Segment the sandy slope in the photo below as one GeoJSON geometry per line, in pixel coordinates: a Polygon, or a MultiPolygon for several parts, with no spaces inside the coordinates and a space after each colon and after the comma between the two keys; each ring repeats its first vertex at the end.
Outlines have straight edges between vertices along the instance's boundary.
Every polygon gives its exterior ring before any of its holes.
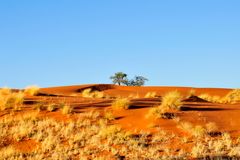
{"type": "MultiPolygon", "coordinates": [[[[189,94],[190,90],[194,89],[196,95],[206,93],[213,95],[224,96],[232,89],[204,88],[178,87],[131,87],[102,84],[91,84],[89,85],[82,85],[59,87],[41,88],[38,96],[25,97],[26,111],[27,112],[31,106],[35,104],[35,102],[53,102],[58,103],[63,102],[71,105],[75,114],[82,112],[89,112],[92,110],[96,110],[103,112],[107,110],[111,110],[116,118],[114,123],[123,126],[121,127],[132,132],[148,131],[153,133],[157,131],[153,126],[157,126],[169,133],[173,133],[180,136],[190,134],[178,128],[178,123],[171,119],[157,119],[146,118],[146,115],[151,107],[161,104],[161,97],[168,92],[176,90],[185,96],[189,94]],[[131,96],[137,96],[137,98],[131,98],[131,104],[130,109],[118,111],[112,110],[110,106],[115,97],[128,97],[131,96]],[[92,98],[85,98],[81,97],[82,90],[90,88],[94,91],[100,91],[109,96],[109,98],[94,99],[92,98]],[[149,92],[156,92],[158,97],[159,98],[143,98],[149,92]]],[[[191,100],[184,103],[183,110],[176,112],[176,115],[183,121],[191,122],[194,125],[204,125],[209,122],[214,122],[218,127],[220,132],[229,132],[232,136],[237,137],[240,135],[240,104],[216,104],[205,102],[191,100]]],[[[41,115],[55,118],[59,120],[65,120],[70,117],[63,116],[59,111],[51,112],[42,111],[41,115]]],[[[29,141],[26,141],[25,147],[29,148],[29,141]]],[[[180,147],[185,147],[186,149],[190,148],[191,144],[180,147]]],[[[24,144],[21,142],[19,148],[23,148],[24,144]]],[[[178,143],[173,146],[170,144],[170,147],[176,147],[178,143]]],[[[4,117],[4,113],[1,113],[2,117],[4,117]]]]}

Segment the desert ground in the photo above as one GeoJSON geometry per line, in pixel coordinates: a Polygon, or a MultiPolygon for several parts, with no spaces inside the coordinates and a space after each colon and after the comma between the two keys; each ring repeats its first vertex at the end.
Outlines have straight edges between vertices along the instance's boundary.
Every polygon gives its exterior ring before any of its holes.
{"type": "Polygon", "coordinates": [[[240,90],[236,89],[204,88],[180,87],[142,87],[120,86],[108,84],[89,84],[72,86],[41,88],[34,86],[29,87],[23,90],[4,88],[0,89],[0,126],[1,130],[0,137],[0,159],[59,159],[63,160],[72,159],[98,159],[96,160],[115,159],[120,160],[127,159],[131,160],[152,159],[240,159],[240,90]]]}

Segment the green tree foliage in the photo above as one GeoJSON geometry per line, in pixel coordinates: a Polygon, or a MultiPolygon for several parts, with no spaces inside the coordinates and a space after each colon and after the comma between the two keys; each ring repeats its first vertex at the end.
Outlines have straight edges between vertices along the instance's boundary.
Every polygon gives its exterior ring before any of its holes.
{"type": "Polygon", "coordinates": [[[122,72],[118,72],[116,73],[112,76],[110,78],[114,84],[122,85],[131,86],[141,86],[145,85],[145,82],[149,80],[148,79],[142,76],[135,76],[135,78],[130,80],[128,80],[127,76],[128,75],[122,72]]]}
{"type": "Polygon", "coordinates": [[[128,75],[122,72],[118,72],[116,73],[112,76],[110,78],[114,84],[123,85],[127,83],[128,81],[127,76],[128,75]]]}
{"type": "Polygon", "coordinates": [[[141,86],[145,85],[145,82],[149,80],[148,79],[142,76],[134,76],[136,77],[128,82],[129,84],[127,85],[132,86],[141,86]]]}

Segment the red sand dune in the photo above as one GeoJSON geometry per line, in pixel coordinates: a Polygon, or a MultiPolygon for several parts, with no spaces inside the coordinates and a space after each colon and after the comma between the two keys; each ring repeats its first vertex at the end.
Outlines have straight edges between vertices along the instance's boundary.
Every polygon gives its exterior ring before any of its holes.
{"type": "MultiPolygon", "coordinates": [[[[148,127],[154,124],[168,133],[173,133],[180,136],[190,134],[178,128],[176,122],[171,119],[157,119],[145,118],[151,107],[161,104],[161,96],[165,95],[168,92],[178,90],[182,95],[187,96],[191,90],[195,90],[195,96],[206,93],[210,95],[224,96],[232,90],[230,89],[208,88],[176,87],[139,87],[119,86],[107,84],[90,84],[88,85],[80,85],[59,87],[41,88],[38,96],[33,96],[25,97],[26,112],[30,110],[30,106],[35,104],[35,102],[54,102],[58,103],[63,102],[68,104],[72,107],[75,114],[82,112],[88,112],[92,110],[97,110],[101,112],[107,110],[111,110],[111,104],[116,97],[120,97],[139,96],[136,98],[131,98],[131,107],[127,110],[113,110],[113,113],[116,118],[114,121],[115,124],[119,124],[124,129],[133,132],[148,131],[153,133],[157,131],[154,127],[148,127]],[[93,91],[99,91],[104,93],[104,95],[108,95],[108,98],[85,98],[80,95],[82,91],[89,88],[93,91]],[[158,98],[143,98],[149,92],[156,92],[158,98]]],[[[200,99],[195,99],[193,96],[193,99],[189,99],[184,102],[183,109],[175,113],[182,121],[186,121],[196,125],[203,125],[209,122],[214,122],[218,127],[220,132],[229,132],[234,137],[238,137],[240,134],[240,108],[239,104],[221,104],[205,102],[200,99]]],[[[60,120],[66,120],[70,117],[62,115],[59,111],[49,112],[42,111],[41,116],[51,117],[60,120]]],[[[21,150],[27,150],[31,149],[30,142],[37,146],[34,142],[26,140],[20,143],[16,143],[21,150]]],[[[176,140],[174,139],[169,143],[170,147],[179,147],[176,141],[173,146],[171,143],[176,140]]],[[[187,149],[185,150],[191,149],[191,144],[184,146],[179,146],[187,149]]],[[[5,113],[1,113],[2,117],[4,117],[5,113]]]]}

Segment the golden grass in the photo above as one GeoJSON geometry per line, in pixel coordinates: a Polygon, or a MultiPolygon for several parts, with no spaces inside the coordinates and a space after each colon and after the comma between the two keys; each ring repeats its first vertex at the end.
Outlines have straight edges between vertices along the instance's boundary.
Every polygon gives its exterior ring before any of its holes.
{"type": "Polygon", "coordinates": [[[64,105],[61,110],[62,114],[70,114],[72,111],[72,109],[70,105],[64,105]]]}
{"type": "Polygon", "coordinates": [[[162,114],[163,116],[163,112],[164,113],[167,111],[163,109],[159,106],[155,106],[155,107],[150,108],[148,112],[145,117],[148,118],[155,118],[153,119],[163,118],[162,114]]]}
{"type": "Polygon", "coordinates": [[[117,98],[112,104],[112,109],[128,109],[130,104],[130,101],[126,98],[117,98]]]}
{"type": "Polygon", "coordinates": [[[181,94],[177,91],[173,91],[166,94],[166,95],[162,97],[162,101],[161,108],[168,110],[169,109],[175,109],[179,110],[182,105],[182,100],[183,98],[181,94]]]}
{"type": "MultiPolygon", "coordinates": [[[[120,127],[115,124],[113,113],[107,110],[103,114],[95,111],[77,114],[77,119],[66,121],[59,121],[49,118],[38,116],[38,112],[25,113],[17,116],[8,114],[0,119],[0,150],[0,159],[115,159],[123,155],[127,159],[178,159],[207,158],[216,155],[220,157],[223,156],[240,157],[240,141],[234,141],[228,132],[217,138],[209,136],[207,133],[217,131],[218,129],[215,123],[210,122],[203,126],[197,125],[195,126],[188,122],[181,122],[178,117],[173,120],[178,123],[178,127],[190,133],[193,137],[185,138],[172,134],[166,133],[153,122],[148,125],[148,127],[158,129],[160,130],[150,136],[148,133],[140,132],[135,135],[125,131],[120,127]],[[24,153],[16,148],[12,145],[26,140],[35,140],[39,145],[32,150],[24,153]],[[190,151],[178,150],[165,147],[176,139],[181,139],[180,143],[184,144],[190,141],[193,146],[190,151]],[[6,144],[10,134],[13,141],[6,144]]],[[[182,96],[178,93],[174,93],[170,92],[163,97],[162,104],[149,110],[149,114],[155,117],[162,117],[162,113],[165,113],[171,110],[178,110],[182,104],[182,96]]],[[[16,109],[15,106],[22,106],[24,93],[20,92],[11,93],[11,90],[6,89],[3,91],[0,90],[0,104],[7,108],[16,109]]],[[[113,109],[128,109],[130,103],[128,98],[117,98],[112,105],[113,109]]],[[[41,103],[41,106],[49,111],[53,111],[55,107],[61,105],[53,103],[47,104],[41,103]]],[[[69,114],[72,110],[71,106],[63,104],[61,110],[63,114],[69,114]]],[[[238,98],[231,98],[235,101],[238,98]]]]}
{"type": "Polygon", "coordinates": [[[82,97],[89,98],[93,97],[91,95],[91,88],[88,89],[86,89],[82,91],[82,97]]]}
{"type": "Polygon", "coordinates": [[[160,106],[156,106],[150,109],[146,117],[147,118],[153,117],[157,119],[160,118],[170,119],[173,118],[171,114],[172,113],[167,113],[171,110],[178,110],[180,109],[182,105],[182,101],[183,97],[181,95],[178,91],[173,91],[166,94],[166,95],[162,97],[162,104],[160,106]]]}
{"type": "Polygon", "coordinates": [[[155,92],[149,92],[143,97],[146,98],[155,98],[157,95],[157,93],[155,92]]]}
{"type": "Polygon", "coordinates": [[[55,108],[56,104],[50,103],[52,104],[48,104],[47,109],[47,111],[52,112],[54,109],[55,111],[55,108]]]}
{"type": "Polygon", "coordinates": [[[6,87],[2,88],[0,90],[0,96],[6,96],[11,94],[12,92],[10,88],[6,87]]]}
{"type": "Polygon", "coordinates": [[[22,104],[23,106],[24,96],[23,92],[13,92],[8,88],[2,88],[4,89],[0,89],[0,110],[2,111],[8,108],[16,110],[21,110],[22,104]]]}
{"type": "Polygon", "coordinates": [[[104,118],[110,121],[113,120],[115,120],[115,118],[112,112],[108,111],[104,113],[104,118]]]}
{"type": "Polygon", "coordinates": [[[93,89],[89,88],[82,91],[82,97],[87,98],[103,98],[104,97],[104,93],[102,92],[97,91],[93,91],[91,90],[93,89]]]}
{"type": "Polygon", "coordinates": [[[196,137],[201,137],[205,136],[207,132],[205,128],[203,126],[199,125],[193,126],[194,125],[189,122],[179,122],[178,126],[177,127],[185,131],[186,131],[196,137]]]}
{"type": "Polygon", "coordinates": [[[39,93],[39,89],[40,89],[38,86],[34,85],[30,86],[27,86],[24,90],[24,94],[28,96],[34,96],[38,94],[39,93]]]}
{"type": "Polygon", "coordinates": [[[240,89],[235,89],[231,91],[223,97],[218,96],[214,95],[212,96],[206,93],[204,94],[199,95],[199,97],[209,102],[215,103],[228,104],[234,104],[238,102],[240,102],[240,89]]]}
{"type": "MultiPolygon", "coordinates": [[[[14,141],[11,143],[24,142],[26,139],[35,141],[38,145],[26,153],[16,148],[10,144],[0,146],[0,155],[1,159],[116,159],[116,155],[123,156],[127,159],[181,159],[206,158],[217,155],[220,158],[224,156],[228,156],[235,157],[240,156],[240,144],[233,141],[232,137],[227,132],[218,138],[212,138],[207,135],[202,136],[186,137],[183,138],[163,131],[160,127],[158,132],[152,134],[141,132],[137,133],[136,135],[125,131],[118,126],[111,123],[99,113],[92,111],[93,112],[79,114],[77,119],[63,122],[52,118],[43,117],[38,115],[38,112],[27,113],[19,116],[7,116],[4,118],[0,119],[0,130],[2,131],[0,134],[0,144],[6,144],[5,140],[10,134],[14,141]],[[190,141],[193,146],[189,151],[185,151],[180,148],[179,153],[176,149],[166,148],[175,139],[181,139],[180,143],[184,144],[190,141]]],[[[194,126],[191,124],[185,123],[185,128],[188,129],[195,128],[196,132],[202,133],[202,127],[198,126],[194,126]]],[[[150,127],[156,127],[153,123],[150,127]]]]}

